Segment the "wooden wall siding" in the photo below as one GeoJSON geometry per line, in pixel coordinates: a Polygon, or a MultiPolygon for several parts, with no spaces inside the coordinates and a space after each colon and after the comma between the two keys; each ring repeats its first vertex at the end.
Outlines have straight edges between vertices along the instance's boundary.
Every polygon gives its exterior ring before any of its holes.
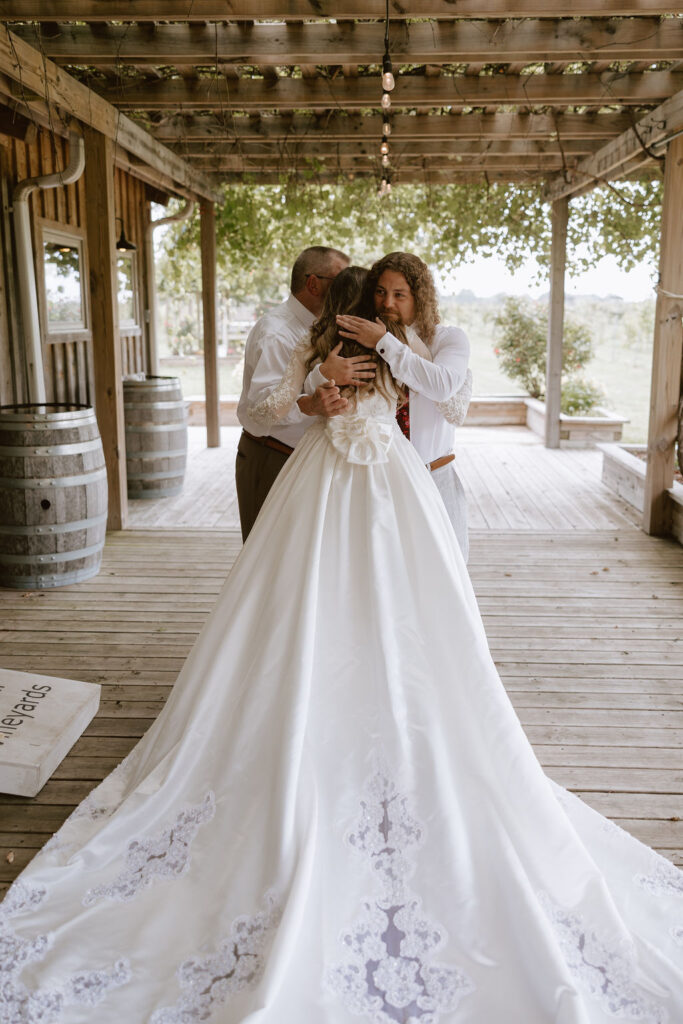
{"type": "MultiPolygon", "coordinates": [[[[122,217],[127,240],[136,245],[135,263],[137,278],[137,307],[138,329],[127,334],[121,331],[122,359],[122,371],[124,375],[141,372],[148,372],[145,339],[146,326],[144,322],[144,246],[145,212],[147,201],[144,183],[117,167],[115,174],[115,194],[116,216],[122,217]]],[[[117,220],[115,235],[119,237],[121,229],[121,222],[117,220]]]]}
{"type": "MultiPolygon", "coordinates": [[[[0,404],[27,400],[22,370],[17,355],[21,332],[15,282],[7,280],[7,265],[13,270],[14,258],[10,260],[7,248],[12,238],[10,206],[13,189],[17,182],[28,177],[52,173],[68,163],[68,141],[41,129],[35,141],[30,143],[0,133],[0,167],[2,210],[1,236],[4,267],[0,271],[0,404]]],[[[138,246],[136,261],[138,300],[138,327],[121,336],[123,373],[147,372],[147,364],[144,313],[144,223],[148,204],[144,183],[118,168],[115,174],[116,215],[123,218],[127,238],[138,246]]],[[[91,340],[43,341],[43,355],[48,401],[93,404],[94,394],[91,340]]],[[[35,247],[38,236],[36,226],[46,220],[53,229],[62,226],[84,232],[86,227],[84,178],[77,182],[52,189],[35,191],[30,199],[35,247]]],[[[36,272],[41,273],[41,259],[36,247],[36,272]]],[[[87,247],[84,240],[84,253],[87,261],[87,247]]],[[[117,238],[121,222],[117,222],[117,238]]]]}

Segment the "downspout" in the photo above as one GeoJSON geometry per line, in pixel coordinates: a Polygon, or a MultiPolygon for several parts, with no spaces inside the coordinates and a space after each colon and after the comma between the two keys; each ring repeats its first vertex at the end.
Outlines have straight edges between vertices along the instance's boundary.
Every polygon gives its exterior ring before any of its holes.
{"type": "Polygon", "coordinates": [[[153,238],[154,231],[159,227],[188,219],[193,214],[195,207],[195,200],[187,200],[186,205],[177,213],[157,220],[148,222],[145,229],[144,245],[147,286],[148,308],[145,312],[145,318],[147,325],[147,351],[148,375],[158,375],[158,350],[157,327],[157,300],[153,238]]]}
{"type": "Polygon", "coordinates": [[[34,260],[29,211],[29,196],[36,188],[53,188],[75,182],[82,175],[85,165],[85,149],[83,137],[73,130],[69,132],[69,162],[66,168],[56,173],[25,179],[17,184],[13,193],[13,212],[17,261],[19,293],[27,363],[27,373],[28,399],[30,403],[42,404],[46,401],[34,260]]]}

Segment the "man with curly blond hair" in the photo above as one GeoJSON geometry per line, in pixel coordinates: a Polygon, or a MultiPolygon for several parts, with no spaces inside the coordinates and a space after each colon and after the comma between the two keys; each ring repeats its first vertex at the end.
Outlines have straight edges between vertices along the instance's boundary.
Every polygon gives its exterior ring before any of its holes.
{"type": "MultiPolygon", "coordinates": [[[[413,444],[428,468],[445,504],[465,559],[468,555],[467,513],[464,489],[455,469],[453,447],[454,419],[449,412],[459,392],[467,387],[468,366],[470,346],[465,331],[440,324],[436,291],[429,267],[415,254],[394,251],[378,260],[370,270],[368,285],[377,312],[397,320],[407,328],[409,346],[405,345],[390,333],[378,318],[375,322],[352,316],[339,316],[337,320],[341,335],[377,352],[388,364],[393,376],[407,386],[410,401],[399,409],[397,417],[402,430],[413,444]]],[[[324,370],[334,379],[339,379],[329,356],[324,370]]]]}

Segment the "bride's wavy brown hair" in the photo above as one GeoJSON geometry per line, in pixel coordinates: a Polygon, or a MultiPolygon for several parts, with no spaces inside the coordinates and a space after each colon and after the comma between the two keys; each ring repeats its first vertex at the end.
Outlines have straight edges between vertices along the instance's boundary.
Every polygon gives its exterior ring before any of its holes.
{"type": "MultiPolygon", "coordinates": [[[[362,385],[347,385],[340,388],[341,394],[363,393],[377,391],[390,402],[398,392],[400,406],[406,399],[406,389],[393,376],[388,365],[373,349],[369,349],[357,342],[340,336],[336,320],[338,314],[357,316],[374,322],[375,317],[373,293],[366,288],[370,273],[364,267],[350,266],[341,271],[333,280],[327,293],[321,315],[311,328],[309,337],[310,348],[307,354],[306,368],[308,372],[316,365],[325,360],[335,346],[341,342],[342,346],[339,355],[345,358],[361,355],[376,364],[376,376],[362,385]]],[[[401,325],[386,318],[382,318],[391,332],[405,344],[407,340],[401,325]]]]}

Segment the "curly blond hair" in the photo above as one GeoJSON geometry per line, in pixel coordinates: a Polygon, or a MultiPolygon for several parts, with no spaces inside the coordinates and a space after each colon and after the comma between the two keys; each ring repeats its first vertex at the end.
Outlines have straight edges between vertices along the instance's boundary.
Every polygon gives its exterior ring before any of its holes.
{"type": "Polygon", "coordinates": [[[435,327],[440,321],[436,290],[431,272],[426,264],[417,255],[398,251],[387,254],[374,263],[369,272],[365,288],[366,297],[374,303],[374,293],[380,277],[387,270],[402,274],[409,286],[415,302],[416,316],[412,325],[421,339],[428,345],[433,341],[435,327]]]}
{"type": "MultiPolygon", "coordinates": [[[[345,358],[361,355],[376,365],[376,376],[362,385],[347,385],[340,388],[342,394],[362,393],[377,390],[389,401],[398,393],[399,406],[405,403],[406,397],[405,387],[395,380],[387,363],[372,349],[368,349],[352,339],[342,338],[339,334],[336,319],[337,314],[353,315],[374,321],[374,302],[369,298],[365,287],[369,272],[364,268],[351,266],[341,271],[332,282],[326,296],[322,312],[318,320],[312,325],[309,336],[310,347],[306,355],[306,368],[308,372],[316,365],[325,360],[335,346],[341,342],[343,347],[338,354],[345,358]]],[[[406,345],[407,341],[402,325],[383,317],[389,330],[406,345]]]]}

